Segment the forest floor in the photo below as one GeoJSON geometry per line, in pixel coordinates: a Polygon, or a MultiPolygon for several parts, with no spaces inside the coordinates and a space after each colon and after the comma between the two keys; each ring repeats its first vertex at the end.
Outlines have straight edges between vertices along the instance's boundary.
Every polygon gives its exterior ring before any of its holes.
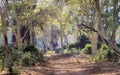
{"type": "Polygon", "coordinates": [[[19,75],[120,75],[120,64],[108,62],[100,63],[90,63],[89,56],[87,55],[69,54],[59,55],[51,54],[47,54],[45,57],[45,62],[37,64],[36,65],[35,67],[24,67],[20,68],[21,72],[21,74],[19,75]]]}
{"type": "Polygon", "coordinates": [[[22,69],[22,74],[20,75],[120,75],[120,64],[108,62],[100,63],[90,63],[89,56],[85,55],[71,54],[58,55],[52,54],[47,54],[46,57],[46,62],[42,63],[44,64],[39,64],[35,66],[37,67],[22,68],[21,71],[22,69]]]}

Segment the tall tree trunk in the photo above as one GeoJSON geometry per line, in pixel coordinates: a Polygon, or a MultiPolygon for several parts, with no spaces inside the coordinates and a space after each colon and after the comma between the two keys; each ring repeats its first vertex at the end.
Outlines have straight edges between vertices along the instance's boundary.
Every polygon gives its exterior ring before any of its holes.
{"type": "Polygon", "coordinates": [[[33,33],[32,28],[32,24],[30,22],[30,45],[33,45],[33,34],[32,36],[33,33]]]}
{"type": "Polygon", "coordinates": [[[0,7],[0,14],[1,20],[2,26],[1,24],[3,38],[4,42],[4,46],[5,56],[5,64],[4,62],[5,66],[5,69],[9,70],[11,72],[10,70],[12,70],[12,66],[10,60],[11,62],[11,56],[9,52],[8,43],[7,35],[7,31],[6,28],[7,30],[6,25],[7,12],[8,10],[7,11],[8,6],[8,2],[9,1],[5,0],[4,6],[2,7],[0,7]]]}
{"type": "Polygon", "coordinates": [[[91,43],[92,47],[91,46],[92,50],[92,54],[95,54],[97,50],[98,37],[98,34],[94,32],[91,33],[93,34],[87,34],[89,35],[89,39],[91,43]]]}
{"type": "Polygon", "coordinates": [[[61,3],[60,16],[60,35],[61,47],[61,54],[65,53],[64,52],[64,50],[63,45],[64,47],[63,42],[63,32],[64,34],[63,27],[62,16],[63,16],[62,13],[62,3],[61,3]]]}
{"type": "MultiPolygon", "coordinates": [[[[95,54],[97,50],[98,36],[99,35],[95,32],[92,31],[88,32],[88,36],[92,46],[91,49],[92,47],[92,54],[95,54]]],[[[92,25],[95,30],[98,30],[99,24],[98,16],[98,12],[94,10],[96,12],[92,13],[94,14],[92,21],[93,21],[92,24],[87,23],[91,26],[92,25]]],[[[87,16],[88,20],[89,23],[89,16],[87,16]]],[[[92,14],[91,13],[91,15],[92,15],[92,14]]]]}
{"type": "Polygon", "coordinates": [[[20,21],[17,15],[16,7],[15,4],[15,0],[13,0],[13,13],[15,20],[17,23],[17,38],[16,36],[17,39],[16,40],[18,44],[17,43],[18,49],[18,50],[22,50],[22,43],[21,38],[20,27],[21,29],[20,21]]]}
{"type": "Polygon", "coordinates": [[[118,14],[116,10],[117,10],[117,6],[118,0],[113,0],[113,27],[112,31],[111,40],[114,44],[115,42],[115,37],[118,25],[117,27],[117,18],[118,14]]]}
{"type": "Polygon", "coordinates": [[[104,37],[106,37],[104,27],[102,20],[101,14],[100,1],[98,0],[94,0],[95,6],[96,17],[99,17],[95,20],[97,20],[100,32],[100,34],[104,37]]]}
{"type": "Polygon", "coordinates": [[[10,61],[7,61],[11,59],[8,59],[9,55],[8,43],[7,34],[5,23],[4,16],[1,15],[2,28],[1,26],[2,30],[2,32],[4,43],[5,56],[5,68],[8,68],[8,70],[10,65],[7,63],[10,61]]]}
{"type": "Polygon", "coordinates": [[[32,20],[32,16],[31,18],[32,14],[32,4],[29,11],[30,13],[30,18],[29,16],[30,19],[29,20],[30,24],[29,22],[30,28],[30,45],[33,45],[33,31],[32,20]]]}
{"type": "Polygon", "coordinates": [[[61,32],[60,36],[61,46],[61,54],[65,53],[64,52],[64,50],[63,45],[64,47],[63,42],[63,36],[61,32]]]}
{"type": "Polygon", "coordinates": [[[64,47],[63,42],[63,32],[65,31],[63,31],[62,18],[62,12],[60,12],[60,35],[61,47],[61,54],[65,53],[64,52],[64,50],[63,45],[64,47]]]}

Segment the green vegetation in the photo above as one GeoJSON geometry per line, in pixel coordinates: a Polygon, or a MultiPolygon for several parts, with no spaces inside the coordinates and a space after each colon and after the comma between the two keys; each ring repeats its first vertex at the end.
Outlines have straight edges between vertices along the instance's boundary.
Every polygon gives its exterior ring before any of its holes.
{"type": "Polygon", "coordinates": [[[33,45],[29,45],[25,47],[24,47],[22,55],[21,53],[21,58],[19,60],[20,63],[19,64],[23,66],[33,66],[38,62],[43,61],[43,54],[33,45]]]}
{"type": "Polygon", "coordinates": [[[114,62],[118,61],[118,57],[114,51],[109,48],[108,47],[107,45],[103,44],[102,44],[101,48],[98,50],[96,54],[92,56],[92,60],[96,62],[105,62],[109,61],[114,62]]]}
{"type": "Polygon", "coordinates": [[[80,53],[85,54],[92,54],[91,49],[91,44],[86,44],[84,48],[80,51],[80,53]]]}
{"type": "Polygon", "coordinates": [[[77,40],[77,42],[70,44],[66,45],[64,48],[64,50],[65,48],[64,53],[80,53],[81,51],[80,52],[81,48],[83,52],[82,53],[86,52],[84,53],[86,54],[91,54],[89,50],[91,49],[88,50],[89,46],[91,47],[92,46],[88,43],[90,43],[88,37],[87,36],[83,34],[84,35],[79,36],[77,40]],[[89,52],[87,53],[87,49],[89,52]]]}
{"type": "MultiPolygon", "coordinates": [[[[11,49],[10,53],[10,57],[12,57],[8,60],[10,60],[9,64],[12,66],[34,66],[35,64],[44,60],[43,57],[43,55],[35,46],[31,45],[32,46],[29,45],[25,47],[24,47],[23,51],[11,49]]],[[[0,49],[1,52],[0,57],[1,57],[0,60],[0,70],[3,70],[4,68],[4,55],[5,57],[3,49],[4,51],[4,49],[2,46],[0,49]]],[[[14,73],[19,72],[19,71],[15,68],[12,70],[16,72],[14,73]]]]}
{"type": "Polygon", "coordinates": [[[64,48],[69,50],[73,48],[80,49],[84,48],[87,43],[91,43],[90,42],[88,38],[85,34],[81,35],[80,35],[77,40],[77,42],[70,44],[65,46],[64,48]]]}
{"type": "Polygon", "coordinates": [[[19,69],[18,68],[14,66],[13,69],[12,75],[19,75],[21,73],[19,69]]]}
{"type": "Polygon", "coordinates": [[[29,67],[30,66],[34,66],[36,63],[44,60],[44,53],[45,55],[48,50],[56,50],[52,52],[54,52],[57,54],[72,53],[84,54],[87,56],[88,53],[91,57],[93,55],[92,59],[97,62],[108,61],[118,61],[118,56],[120,56],[120,44],[118,44],[120,39],[119,33],[120,25],[120,0],[66,0],[0,0],[0,44],[4,46],[0,46],[0,70],[4,69],[4,67],[11,71],[13,66],[25,66],[29,67]],[[40,48],[42,50],[37,49],[36,47],[40,48]]]}
{"type": "Polygon", "coordinates": [[[66,54],[78,53],[81,53],[79,51],[81,50],[74,48],[70,49],[65,49],[64,52],[66,54]]]}
{"type": "Polygon", "coordinates": [[[5,55],[3,46],[0,46],[0,70],[3,70],[4,68],[4,59],[5,55]]]}

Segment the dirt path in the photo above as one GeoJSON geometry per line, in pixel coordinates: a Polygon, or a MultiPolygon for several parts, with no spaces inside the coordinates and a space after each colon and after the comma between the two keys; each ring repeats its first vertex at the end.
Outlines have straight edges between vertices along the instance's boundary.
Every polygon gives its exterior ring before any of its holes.
{"type": "Polygon", "coordinates": [[[70,54],[67,54],[63,55],[48,55],[46,58],[47,62],[45,62],[41,65],[42,64],[38,64],[36,67],[22,68],[21,67],[22,73],[21,75],[120,75],[120,65],[119,65],[115,63],[111,63],[107,62],[105,63],[91,64],[87,63],[89,62],[88,60],[88,56],[84,55],[70,54]],[[78,57],[79,59],[76,58],[78,57]]]}

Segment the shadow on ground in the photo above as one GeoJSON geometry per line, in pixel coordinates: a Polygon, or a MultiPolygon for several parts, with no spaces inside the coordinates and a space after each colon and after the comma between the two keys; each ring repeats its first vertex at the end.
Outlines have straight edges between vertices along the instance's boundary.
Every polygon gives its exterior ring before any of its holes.
{"type": "MultiPolygon", "coordinates": [[[[47,57],[47,62],[49,63],[44,63],[44,65],[39,65],[33,68],[21,69],[25,71],[28,70],[27,72],[30,72],[28,75],[120,75],[120,65],[119,65],[116,63],[107,62],[103,63],[92,63],[86,64],[82,61],[84,60],[88,60],[86,59],[89,58],[84,55],[72,54],[66,54],[62,55],[54,55],[47,57]],[[79,59],[79,64],[76,60],[76,55],[79,59]],[[34,72],[34,74],[32,73],[31,72],[34,72]]],[[[23,75],[24,75],[24,74],[20,74],[23,75]]],[[[28,74],[25,74],[26,75],[28,74]]]]}

